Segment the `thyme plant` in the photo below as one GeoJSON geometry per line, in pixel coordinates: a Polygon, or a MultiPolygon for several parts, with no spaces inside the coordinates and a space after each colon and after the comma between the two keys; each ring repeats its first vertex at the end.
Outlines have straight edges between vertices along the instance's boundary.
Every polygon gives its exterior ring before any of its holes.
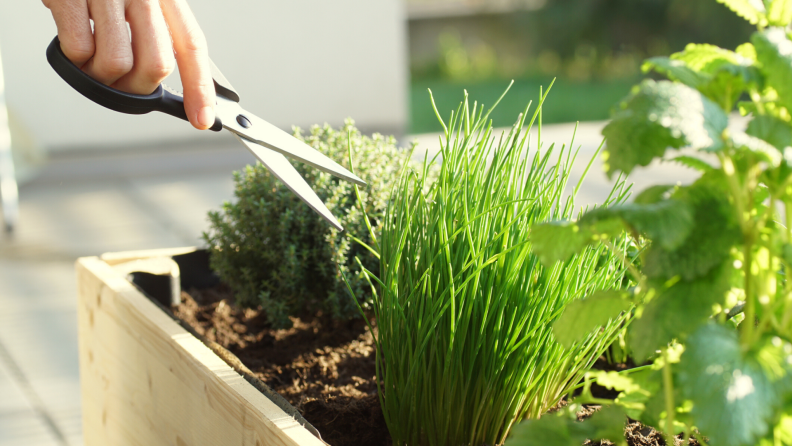
{"type": "MultiPolygon", "coordinates": [[[[448,125],[437,115],[445,130],[438,159],[425,159],[422,170],[405,169],[390,198],[376,244],[369,247],[381,258],[379,274],[366,270],[379,293],[374,300],[377,375],[382,408],[394,445],[471,446],[502,444],[513,424],[526,417],[535,418],[554,406],[575,385],[621,330],[622,316],[603,321],[603,329],[590,332],[585,340],[568,348],[556,342],[549,326],[569,304],[595,291],[619,289],[624,279],[624,260],[604,245],[593,245],[567,260],[545,268],[534,253],[529,234],[534,223],[572,217],[575,197],[563,195],[575,155],[563,145],[559,152],[541,141],[541,102],[525,129],[527,108],[508,133],[495,137],[488,112],[474,102],[471,108],[466,94],[464,102],[451,115],[448,125]],[[539,116],[539,135],[531,152],[530,129],[539,116]],[[439,163],[437,181],[429,181],[426,174],[439,163]]],[[[629,190],[621,182],[606,204],[622,202],[629,190]]],[[[613,243],[626,248],[629,242],[626,236],[613,243]]]]}
{"type": "Polygon", "coordinates": [[[563,445],[604,438],[623,444],[624,415],[664,430],[670,445],[675,435],[695,436],[699,443],[726,446],[792,444],[792,282],[787,277],[792,267],[792,115],[792,0],[719,0],[758,27],[751,40],[732,51],[704,44],[692,44],[669,58],[649,58],[644,67],[667,76],[669,80],[644,80],[619,106],[603,132],[607,139],[606,159],[608,174],[628,173],[657,159],[672,159],[702,173],[690,186],[666,185],[647,188],[632,203],[592,210],[573,222],[544,223],[533,226],[531,240],[547,268],[627,230],[640,237],[637,260],[630,273],[638,285],[618,299],[603,300],[596,293],[579,302],[585,311],[563,314],[554,328],[557,334],[579,343],[587,341],[578,327],[594,325],[591,314],[621,315],[626,301],[637,305],[627,335],[628,348],[637,360],[651,364],[631,374],[591,372],[582,383],[583,393],[567,411],[518,426],[507,445],[563,445]],[[574,422],[574,409],[585,403],[606,404],[608,408],[585,423],[574,422]],[[589,389],[594,382],[621,392],[614,402],[593,397],[589,389]],[[736,108],[751,119],[745,131],[728,126],[728,115],[736,108]],[[689,153],[669,155],[685,147],[689,153]],[[575,317],[575,325],[563,321],[575,317]]]}
{"type": "MultiPolygon", "coordinates": [[[[209,213],[210,227],[203,236],[210,249],[211,266],[232,289],[237,302],[244,306],[261,306],[274,327],[291,327],[290,316],[319,311],[341,320],[357,317],[359,313],[355,302],[349,295],[340,274],[347,274],[358,299],[367,307],[371,296],[366,280],[361,277],[354,260],[357,256],[367,268],[376,268],[377,258],[327,224],[259,162],[234,175],[236,201],[224,203],[221,210],[209,213]]],[[[341,164],[348,164],[348,150],[358,168],[356,173],[369,184],[361,198],[375,234],[379,231],[379,219],[384,211],[389,193],[409,155],[409,151],[397,147],[395,139],[376,134],[371,137],[364,136],[355,127],[353,121],[347,120],[342,128],[334,129],[328,125],[312,127],[306,135],[296,128],[295,136],[341,164]]],[[[356,203],[355,193],[350,184],[302,163],[295,163],[295,167],[348,231],[363,235],[368,241],[367,227],[356,203]]]]}

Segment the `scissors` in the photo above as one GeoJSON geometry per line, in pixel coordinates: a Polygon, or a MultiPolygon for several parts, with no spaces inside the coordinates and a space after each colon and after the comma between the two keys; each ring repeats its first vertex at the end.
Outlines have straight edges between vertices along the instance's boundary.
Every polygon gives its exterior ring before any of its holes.
{"type": "MultiPolygon", "coordinates": [[[[215,124],[209,129],[215,131],[228,130],[271,172],[302,200],[335,228],[343,230],[342,226],[285,156],[308,164],[318,169],[355,184],[365,186],[364,181],[331,159],[291,135],[240,107],[238,93],[210,59],[211,71],[216,93],[215,124]]],[[[182,94],[161,83],[153,93],[146,95],[139,95],[122,92],[96,81],[71,62],[62,51],[57,35],[47,48],[47,59],[58,75],[83,96],[102,106],[115,111],[128,114],[145,114],[155,110],[187,121],[182,94]]]]}

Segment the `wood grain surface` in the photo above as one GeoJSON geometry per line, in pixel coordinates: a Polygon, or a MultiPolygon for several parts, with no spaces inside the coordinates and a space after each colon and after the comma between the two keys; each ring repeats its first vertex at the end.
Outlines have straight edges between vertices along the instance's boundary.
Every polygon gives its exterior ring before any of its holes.
{"type": "Polygon", "coordinates": [[[78,326],[84,438],[86,446],[113,445],[162,445],[185,446],[213,445],[249,445],[320,446],[324,444],[252,386],[200,341],[187,332],[152,303],[108,264],[164,253],[115,254],[106,256],[110,263],[96,257],[80,258],[76,264],[78,283],[78,326]]]}

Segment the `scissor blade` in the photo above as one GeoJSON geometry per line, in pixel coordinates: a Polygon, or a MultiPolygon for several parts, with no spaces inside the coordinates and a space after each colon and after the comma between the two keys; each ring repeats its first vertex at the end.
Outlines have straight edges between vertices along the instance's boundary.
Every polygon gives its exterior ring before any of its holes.
{"type": "Polygon", "coordinates": [[[316,212],[338,230],[342,231],[343,227],[297,171],[283,155],[279,153],[262,146],[255,142],[235,134],[233,135],[241,142],[266,166],[269,171],[284,183],[287,187],[316,212]]]}
{"type": "Polygon", "coordinates": [[[310,165],[335,176],[362,186],[367,185],[364,181],[337,163],[296,138],[271,124],[241,108],[237,103],[218,97],[218,106],[216,110],[222,121],[224,127],[232,132],[282,154],[310,165]],[[252,125],[247,128],[243,127],[237,120],[238,115],[244,115],[252,125]]]}

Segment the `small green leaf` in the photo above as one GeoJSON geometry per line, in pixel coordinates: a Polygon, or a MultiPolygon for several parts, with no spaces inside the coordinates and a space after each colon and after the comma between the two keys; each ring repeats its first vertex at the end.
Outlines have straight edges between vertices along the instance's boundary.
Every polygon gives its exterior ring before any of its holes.
{"type": "Polygon", "coordinates": [[[670,197],[670,192],[674,190],[676,186],[672,185],[657,185],[648,187],[636,196],[633,203],[640,204],[653,204],[670,197]]]}
{"type": "Polygon", "coordinates": [[[751,38],[757,53],[757,57],[762,66],[762,71],[766,78],[766,84],[774,89],[778,95],[778,103],[788,109],[792,110],[792,73],[792,43],[783,28],[771,28],[764,31],[754,33],[751,38]]]}
{"type": "Polygon", "coordinates": [[[649,393],[634,381],[632,376],[614,371],[596,370],[589,372],[589,375],[597,384],[610,390],[615,390],[620,392],[631,393],[640,392],[649,393]]]}
{"type": "Polygon", "coordinates": [[[767,433],[778,401],[772,386],[762,369],[753,358],[742,354],[736,331],[723,326],[710,323],[700,328],[688,338],[686,350],[678,367],[677,377],[684,395],[694,402],[692,414],[701,433],[710,438],[710,444],[733,446],[752,444],[767,433]]]}
{"type": "Polygon", "coordinates": [[[756,62],[757,59],[755,47],[749,42],[745,43],[740,45],[735,49],[735,53],[736,53],[752,62],[756,62]]]}
{"type": "Polygon", "coordinates": [[[717,0],[718,2],[723,4],[753,25],[763,26],[767,26],[767,17],[766,19],[764,8],[758,9],[755,5],[756,3],[749,0],[717,0]]]}
{"type": "Polygon", "coordinates": [[[792,0],[773,0],[770,4],[767,11],[767,18],[769,25],[784,27],[788,25],[792,22],[792,0]]]}
{"type": "Polygon", "coordinates": [[[729,283],[733,268],[729,261],[719,267],[706,276],[693,281],[680,281],[662,291],[645,306],[639,319],[633,322],[629,328],[629,345],[636,360],[641,361],[650,357],[657,351],[675,339],[683,341],[685,337],[708,319],[713,313],[713,304],[724,302],[726,294],[730,287],[729,283]]]}
{"type": "Polygon", "coordinates": [[[691,156],[685,155],[681,155],[671,159],[670,161],[678,163],[682,165],[699,171],[700,172],[705,173],[713,170],[714,169],[711,165],[704,161],[698,158],[691,156]]]}
{"type": "Polygon", "coordinates": [[[567,305],[560,317],[552,326],[553,333],[557,341],[566,348],[570,348],[575,343],[585,339],[593,330],[605,325],[616,318],[623,312],[628,310],[632,307],[632,303],[627,297],[627,293],[614,290],[606,290],[596,292],[588,297],[574,301],[567,305]]]}
{"type": "Polygon", "coordinates": [[[792,127],[790,124],[772,116],[757,116],[750,121],[746,130],[747,134],[761,139],[769,143],[779,150],[783,152],[787,147],[792,146],[792,127]]]}
{"type": "Polygon", "coordinates": [[[573,413],[563,410],[550,414],[546,414],[537,420],[527,420],[515,426],[504,444],[507,446],[580,446],[587,440],[597,441],[605,439],[620,445],[626,444],[624,436],[625,414],[619,407],[609,406],[603,408],[588,419],[581,422],[575,420],[573,413]]]}
{"type": "MultiPolygon", "coordinates": [[[[662,376],[660,371],[653,368],[649,368],[637,372],[631,373],[624,378],[629,378],[629,385],[625,385],[618,380],[615,380],[610,383],[614,389],[622,391],[614,401],[622,407],[630,418],[641,421],[648,425],[659,426],[658,422],[662,409],[656,411],[656,402],[653,400],[657,394],[662,395],[662,376]],[[616,386],[620,384],[621,390],[616,386]]],[[[597,383],[609,389],[608,380],[601,382],[598,378],[597,383]]]]}
{"type": "Polygon", "coordinates": [[[675,82],[644,80],[621,104],[620,109],[613,114],[613,120],[603,129],[603,134],[607,139],[607,148],[605,155],[606,170],[610,176],[618,170],[628,174],[637,166],[646,166],[655,158],[662,157],[668,147],[679,149],[688,146],[694,149],[705,149],[711,151],[719,151],[723,146],[721,134],[728,124],[728,119],[721,107],[692,88],[675,82]]]}

